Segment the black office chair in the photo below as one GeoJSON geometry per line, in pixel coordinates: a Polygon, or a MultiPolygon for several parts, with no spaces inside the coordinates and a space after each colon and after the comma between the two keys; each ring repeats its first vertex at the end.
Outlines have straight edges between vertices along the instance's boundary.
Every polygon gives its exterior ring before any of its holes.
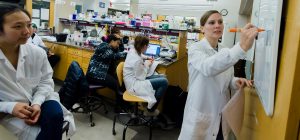
{"type": "Polygon", "coordinates": [[[99,97],[95,96],[97,88],[98,89],[106,88],[104,86],[100,85],[89,85],[89,92],[88,96],[85,97],[80,99],[79,102],[79,106],[73,109],[72,108],[72,112],[81,113],[88,113],[89,115],[90,122],[90,126],[93,127],[95,126],[95,123],[93,121],[93,115],[92,111],[94,111],[102,107],[103,107],[106,115],[108,113],[108,111],[105,104],[103,102],[99,97]]]}
{"type": "Polygon", "coordinates": [[[70,140],[70,138],[68,138],[69,124],[69,122],[68,121],[64,121],[62,131],[62,133],[66,133],[67,140],[70,140]]]}
{"type": "Polygon", "coordinates": [[[95,126],[95,123],[93,121],[93,114],[92,112],[102,107],[104,108],[105,113],[107,113],[108,112],[106,107],[102,100],[98,97],[93,95],[91,92],[97,90],[95,89],[103,88],[103,86],[99,85],[89,85],[81,68],[77,61],[73,61],[69,67],[68,70],[66,78],[62,87],[59,91],[60,98],[61,102],[66,108],[72,112],[79,113],[85,113],[89,114],[90,122],[91,127],[95,126]],[[73,108],[74,103],[78,103],[78,107],[73,108]]]}

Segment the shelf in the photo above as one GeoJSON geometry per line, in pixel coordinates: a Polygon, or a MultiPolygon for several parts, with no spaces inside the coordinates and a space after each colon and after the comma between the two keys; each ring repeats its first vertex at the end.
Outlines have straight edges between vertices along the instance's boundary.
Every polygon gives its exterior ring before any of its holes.
{"type": "Polygon", "coordinates": [[[60,22],[61,22],[64,24],[72,24],[72,23],[76,24],[80,24],[86,26],[93,26],[98,25],[98,27],[105,27],[106,25],[110,27],[115,27],[120,29],[121,30],[126,30],[136,32],[148,31],[151,33],[159,35],[180,36],[179,35],[179,33],[183,31],[189,31],[187,30],[171,29],[165,30],[167,29],[158,29],[150,27],[140,26],[132,26],[122,25],[111,23],[99,22],[101,21],[90,22],[82,20],[71,20],[63,18],[59,18],[60,22]]]}

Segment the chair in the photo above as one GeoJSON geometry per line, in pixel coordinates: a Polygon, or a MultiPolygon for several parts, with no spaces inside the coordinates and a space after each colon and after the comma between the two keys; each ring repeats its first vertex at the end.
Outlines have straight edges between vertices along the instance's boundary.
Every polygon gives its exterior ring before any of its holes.
{"type": "MultiPolygon", "coordinates": [[[[102,100],[95,96],[97,94],[96,91],[97,89],[101,89],[106,87],[105,86],[99,85],[90,84],[89,87],[89,93],[90,97],[97,98],[98,98],[98,102],[99,100],[100,101],[98,105],[98,108],[90,109],[92,110],[96,110],[102,106],[103,106],[105,113],[106,115],[108,112],[108,111],[105,104],[104,104],[102,100]]],[[[89,117],[90,119],[91,127],[95,126],[95,123],[93,121],[93,115],[91,110],[89,113],[90,117],[89,117]]]]}
{"type": "MultiPolygon", "coordinates": [[[[120,122],[124,124],[123,134],[123,138],[121,139],[125,140],[126,132],[128,126],[145,126],[149,127],[149,132],[150,132],[149,136],[149,140],[151,140],[152,136],[152,127],[153,117],[149,118],[151,119],[146,119],[146,118],[143,114],[143,112],[140,112],[139,109],[139,104],[143,103],[147,103],[148,102],[144,100],[131,94],[131,93],[126,90],[123,94],[123,100],[132,103],[134,103],[134,110],[133,112],[121,113],[115,114],[113,123],[112,134],[116,136],[115,125],[117,117],[124,116],[130,116],[130,119],[126,122],[120,122]]],[[[117,75],[120,86],[122,86],[123,82],[123,72],[124,62],[120,62],[116,69],[117,73],[117,75]]]]}
{"type": "MultiPolygon", "coordinates": [[[[66,133],[66,138],[68,136],[69,126],[69,122],[68,121],[64,121],[62,131],[62,133],[66,133]]],[[[70,140],[70,138],[67,138],[67,140],[70,140]]]]}
{"type": "Polygon", "coordinates": [[[81,68],[77,61],[73,61],[69,67],[67,75],[63,85],[60,91],[59,92],[62,104],[68,109],[72,112],[79,113],[85,113],[89,114],[90,124],[91,127],[95,126],[95,124],[93,121],[93,114],[92,112],[98,109],[103,106],[105,112],[107,115],[107,110],[105,105],[102,100],[98,97],[93,95],[93,94],[95,90],[100,88],[104,88],[104,86],[100,85],[89,85],[81,68]],[[79,106],[73,108],[73,104],[78,103],[79,106]]]}

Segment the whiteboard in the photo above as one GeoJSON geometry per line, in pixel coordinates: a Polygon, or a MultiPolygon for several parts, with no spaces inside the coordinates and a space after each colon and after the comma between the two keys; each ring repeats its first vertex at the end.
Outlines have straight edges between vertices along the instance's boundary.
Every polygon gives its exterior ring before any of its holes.
{"type": "Polygon", "coordinates": [[[277,60],[278,50],[279,36],[281,15],[282,7],[282,0],[254,0],[254,2],[251,19],[257,27],[263,28],[267,31],[260,32],[256,41],[255,41],[254,76],[254,83],[256,90],[263,105],[265,111],[267,115],[271,117],[273,115],[276,77],[277,60]]]}

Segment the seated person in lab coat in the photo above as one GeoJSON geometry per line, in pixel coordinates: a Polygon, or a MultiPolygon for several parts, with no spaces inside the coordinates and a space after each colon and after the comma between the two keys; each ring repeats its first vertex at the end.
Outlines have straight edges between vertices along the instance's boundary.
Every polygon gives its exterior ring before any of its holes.
{"type": "Polygon", "coordinates": [[[127,53],[123,52],[119,52],[118,49],[120,42],[120,36],[116,35],[109,35],[107,41],[102,43],[98,46],[95,49],[95,51],[90,61],[86,76],[89,83],[92,84],[99,84],[107,87],[115,91],[116,97],[116,104],[115,111],[119,113],[121,105],[119,104],[123,103],[122,95],[123,93],[120,88],[120,86],[117,79],[116,71],[117,61],[123,59],[125,59],[127,53]]]}
{"type": "Polygon", "coordinates": [[[230,130],[226,121],[222,117],[222,110],[225,105],[230,99],[230,90],[242,88],[246,85],[248,86],[252,86],[252,81],[241,78],[234,77],[233,65],[240,59],[245,58],[246,53],[252,46],[254,39],[257,35],[257,28],[251,24],[247,24],[242,30],[241,33],[240,42],[230,48],[219,49],[218,40],[222,37],[224,26],[221,14],[215,10],[211,10],[204,13],[200,21],[201,29],[204,34],[204,38],[200,41],[193,44],[189,47],[188,54],[188,61],[189,83],[188,95],[185,107],[184,116],[180,135],[178,139],[181,140],[219,140],[228,139],[228,135],[230,130]]]}
{"type": "Polygon", "coordinates": [[[145,36],[136,36],[134,44],[134,48],[130,49],[126,58],[123,70],[124,80],[125,85],[127,90],[134,94],[135,95],[147,101],[148,103],[148,109],[145,110],[144,115],[147,116],[156,116],[159,114],[159,110],[156,109],[159,103],[160,99],[165,92],[168,86],[168,82],[165,76],[161,75],[153,75],[149,77],[146,77],[150,67],[153,63],[153,59],[149,60],[144,60],[143,56],[142,58],[142,53],[146,51],[149,43],[149,38],[145,36]]]}
{"type": "Polygon", "coordinates": [[[48,60],[52,68],[59,62],[60,58],[60,57],[56,55],[47,48],[43,41],[41,39],[37,34],[36,31],[37,33],[37,27],[33,22],[32,25],[32,33],[31,37],[27,40],[27,43],[31,43],[35,45],[36,46],[43,48],[46,52],[48,57],[48,60]]]}
{"type": "Polygon", "coordinates": [[[0,67],[1,71],[0,76],[0,124],[14,134],[21,140],[62,140],[62,133],[63,121],[66,120],[70,122],[70,127],[69,134],[73,136],[75,129],[73,115],[60,104],[58,93],[54,92],[54,83],[52,77],[53,71],[47,59],[47,56],[41,48],[32,46],[31,44],[26,44],[27,40],[31,35],[31,16],[27,11],[14,4],[0,4],[0,67]]]}

